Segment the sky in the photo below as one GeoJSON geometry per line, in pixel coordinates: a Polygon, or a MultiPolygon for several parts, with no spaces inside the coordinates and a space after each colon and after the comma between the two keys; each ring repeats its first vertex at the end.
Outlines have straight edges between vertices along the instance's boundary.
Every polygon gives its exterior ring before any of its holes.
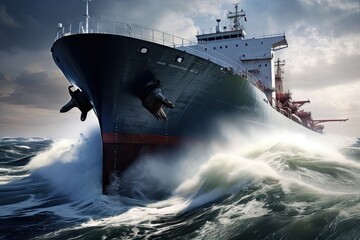
{"type": "MultiPolygon", "coordinates": [[[[310,104],[304,105],[303,109],[311,111],[314,119],[341,118],[349,118],[349,121],[341,123],[326,123],[325,133],[345,136],[360,137],[360,103],[359,99],[360,89],[360,0],[181,0],[91,0],[89,9],[91,19],[108,20],[135,24],[156,29],[192,40],[199,30],[215,27],[217,17],[226,22],[226,12],[234,9],[234,3],[239,3],[239,7],[245,10],[247,15],[245,30],[248,36],[285,32],[289,47],[276,52],[276,57],[286,60],[284,86],[293,93],[293,100],[311,100],[310,104]]],[[[50,49],[54,41],[57,23],[61,22],[65,25],[82,21],[85,8],[84,0],[0,0],[0,137],[11,136],[62,138],[78,137],[79,132],[93,126],[97,126],[97,120],[94,113],[89,114],[85,122],[80,122],[80,113],[76,108],[62,115],[58,110],[70,99],[67,88],[69,84],[52,59],[50,49]]]]}

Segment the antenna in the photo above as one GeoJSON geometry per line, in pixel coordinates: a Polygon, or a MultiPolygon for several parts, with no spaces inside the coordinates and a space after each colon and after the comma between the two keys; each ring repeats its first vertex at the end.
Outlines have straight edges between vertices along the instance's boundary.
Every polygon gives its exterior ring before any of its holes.
{"type": "Polygon", "coordinates": [[[85,16],[85,33],[88,33],[89,21],[90,18],[88,9],[89,3],[91,0],[84,0],[86,5],[86,8],[84,16],[85,16]]]}
{"type": "Polygon", "coordinates": [[[244,17],[245,20],[246,16],[245,11],[244,12],[242,8],[241,11],[238,11],[238,3],[235,4],[235,12],[233,12],[229,11],[227,15],[227,16],[230,21],[233,20],[233,24],[234,24],[232,27],[233,30],[244,30],[244,28],[240,23],[240,19],[244,17]]]}
{"type": "Polygon", "coordinates": [[[220,24],[221,19],[216,19],[217,23],[216,30],[217,33],[220,32],[220,27],[219,22],[220,24]]]}

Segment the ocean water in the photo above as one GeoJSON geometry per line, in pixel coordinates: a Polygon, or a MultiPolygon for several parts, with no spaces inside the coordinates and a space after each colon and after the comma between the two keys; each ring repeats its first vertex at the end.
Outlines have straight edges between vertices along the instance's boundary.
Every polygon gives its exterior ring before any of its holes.
{"type": "Polygon", "coordinates": [[[0,239],[360,239],[360,139],[329,135],[309,136],[287,132],[264,134],[254,132],[244,135],[229,129],[226,137],[206,145],[188,146],[172,156],[144,156],[111,185],[112,195],[101,195],[101,150],[99,133],[95,131],[80,135],[78,139],[8,138],[0,138],[0,239]]]}

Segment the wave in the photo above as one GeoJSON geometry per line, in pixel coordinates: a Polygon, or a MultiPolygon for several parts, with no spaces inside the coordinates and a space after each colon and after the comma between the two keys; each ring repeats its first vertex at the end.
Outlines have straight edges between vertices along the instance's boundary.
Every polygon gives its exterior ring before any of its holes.
{"type": "MultiPolygon", "coordinates": [[[[11,224],[16,222],[17,216],[23,216],[23,230],[34,224],[40,228],[24,236],[46,238],[70,238],[74,236],[93,238],[97,236],[133,238],[153,237],[174,239],[179,237],[188,239],[243,238],[260,239],[272,236],[276,238],[314,239],[318,237],[333,238],[359,238],[356,231],[360,217],[359,203],[360,165],[360,143],[358,139],[339,136],[325,135],[308,136],[303,134],[282,132],[264,134],[254,131],[245,135],[231,127],[225,126],[221,137],[210,144],[200,144],[184,147],[172,155],[162,154],[143,156],[112,184],[117,195],[101,196],[101,143],[99,131],[92,130],[76,139],[46,140],[10,139],[0,140],[2,154],[0,170],[0,185],[1,199],[0,222],[6,221],[3,226],[11,229],[11,224]],[[40,225],[50,221],[47,231],[41,231],[40,225]]],[[[9,232],[9,237],[16,236],[16,232],[9,232]]]]}
{"type": "Polygon", "coordinates": [[[101,177],[102,159],[101,140],[99,131],[93,129],[91,132],[87,133],[88,137],[81,133],[79,140],[68,139],[56,140],[48,150],[40,153],[33,158],[26,167],[32,174],[39,176],[49,182],[58,191],[76,199],[85,199],[100,195],[101,193],[101,177]]]}
{"type": "Polygon", "coordinates": [[[342,186],[347,185],[349,189],[356,186],[359,182],[358,172],[360,168],[360,163],[344,155],[340,150],[355,143],[357,139],[351,138],[328,136],[318,136],[315,140],[312,136],[290,133],[277,133],[264,135],[260,133],[244,136],[232,129],[231,135],[226,135],[228,139],[221,138],[223,142],[214,142],[208,146],[198,145],[177,152],[176,156],[170,155],[144,156],[138,163],[133,166],[119,179],[116,187],[129,194],[125,189],[131,189],[133,196],[151,197],[158,193],[162,196],[177,195],[197,195],[214,191],[218,192],[210,199],[239,191],[254,183],[268,179],[284,182],[284,185],[295,184],[301,184],[309,187],[322,189],[335,187],[328,182],[330,181],[342,186]]]}

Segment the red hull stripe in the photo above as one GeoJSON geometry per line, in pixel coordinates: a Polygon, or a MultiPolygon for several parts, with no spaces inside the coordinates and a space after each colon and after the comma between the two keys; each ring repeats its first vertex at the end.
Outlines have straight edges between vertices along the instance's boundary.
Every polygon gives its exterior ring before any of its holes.
{"type": "Polygon", "coordinates": [[[142,144],[169,145],[174,145],[180,143],[181,137],[175,136],[153,135],[128,134],[110,133],[102,133],[102,139],[103,143],[115,143],[136,144],[142,144]]]}

